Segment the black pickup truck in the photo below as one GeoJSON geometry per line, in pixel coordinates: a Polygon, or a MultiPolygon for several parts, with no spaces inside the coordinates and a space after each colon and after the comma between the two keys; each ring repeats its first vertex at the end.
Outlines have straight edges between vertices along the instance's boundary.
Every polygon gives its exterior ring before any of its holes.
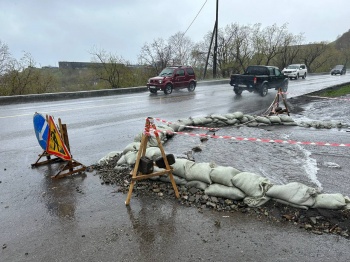
{"type": "Polygon", "coordinates": [[[284,92],[286,92],[288,88],[288,77],[283,74],[277,67],[273,66],[265,66],[255,65],[253,66],[248,66],[244,73],[245,74],[232,74],[230,80],[230,85],[233,86],[233,90],[236,95],[241,95],[242,91],[246,90],[250,92],[257,92],[263,97],[267,95],[269,89],[273,88],[277,90],[280,88],[284,92]]]}

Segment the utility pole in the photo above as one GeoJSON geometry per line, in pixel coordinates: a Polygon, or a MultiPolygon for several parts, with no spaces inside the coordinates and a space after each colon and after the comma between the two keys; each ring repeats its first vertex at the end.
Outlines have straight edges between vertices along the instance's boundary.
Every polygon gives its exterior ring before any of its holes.
{"type": "Polygon", "coordinates": [[[220,0],[216,0],[216,14],[215,31],[215,41],[214,48],[213,65],[213,78],[216,78],[217,76],[217,44],[218,28],[218,1],[220,0]]]}

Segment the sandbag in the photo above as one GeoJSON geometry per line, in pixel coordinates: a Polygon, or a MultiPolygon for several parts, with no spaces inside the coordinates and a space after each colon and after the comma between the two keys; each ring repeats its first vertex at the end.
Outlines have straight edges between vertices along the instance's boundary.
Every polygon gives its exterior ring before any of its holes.
{"type": "Polygon", "coordinates": [[[113,151],[109,153],[102,158],[97,162],[99,165],[103,165],[108,163],[110,159],[111,159],[116,156],[122,153],[123,152],[117,151],[113,151]]]}
{"type": "Polygon", "coordinates": [[[226,117],[218,114],[213,114],[209,116],[214,120],[219,120],[224,121],[224,122],[228,120],[226,117]]]}
{"type": "Polygon", "coordinates": [[[201,181],[192,180],[194,181],[191,181],[187,182],[186,187],[189,188],[194,187],[196,188],[204,191],[208,186],[209,185],[201,181]]]}
{"type": "MultiPolygon", "coordinates": [[[[186,185],[187,183],[187,181],[183,178],[177,176],[173,174],[173,176],[174,180],[177,185],[186,185]]],[[[166,182],[171,183],[171,182],[170,178],[168,174],[166,174],[161,176],[160,176],[159,180],[163,182],[166,182]]]]}
{"type": "Polygon", "coordinates": [[[280,124],[281,122],[281,120],[279,116],[268,116],[268,118],[272,124],[280,124]]]}
{"type": "Polygon", "coordinates": [[[125,156],[126,155],[122,155],[117,162],[117,166],[124,165],[122,164],[127,164],[127,162],[125,156]]]}
{"type": "MultiPolygon", "coordinates": [[[[135,164],[137,156],[137,152],[135,151],[131,151],[127,152],[124,156],[125,156],[125,161],[128,162],[126,163],[130,165],[135,164]]],[[[119,164],[119,161],[118,162],[119,164]]]]}
{"type": "Polygon", "coordinates": [[[269,125],[271,125],[271,122],[269,118],[260,116],[257,116],[255,119],[257,122],[262,123],[269,125]]]}
{"type": "Polygon", "coordinates": [[[148,147],[150,148],[146,148],[145,156],[153,160],[155,160],[159,157],[162,156],[161,151],[159,147],[148,147]]]}
{"type": "Polygon", "coordinates": [[[244,192],[243,192],[237,188],[232,186],[230,187],[214,183],[214,184],[209,185],[209,187],[204,190],[205,194],[212,196],[220,197],[235,200],[240,200],[244,198],[245,196],[244,192]]]}
{"type": "Polygon", "coordinates": [[[242,172],[237,174],[232,178],[232,182],[234,186],[235,186],[244,192],[247,196],[258,197],[263,196],[269,187],[273,185],[271,183],[268,179],[253,173],[247,172],[242,172]]]}
{"type": "Polygon", "coordinates": [[[294,122],[294,121],[290,116],[281,114],[280,116],[279,116],[282,122],[294,122]]]}
{"type": "Polygon", "coordinates": [[[133,143],[129,143],[125,148],[124,147],[123,154],[125,154],[130,151],[138,151],[140,147],[140,144],[142,143],[138,142],[131,142],[133,143]]]}
{"type": "Polygon", "coordinates": [[[269,201],[271,198],[264,196],[260,197],[245,197],[243,201],[244,203],[250,207],[257,207],[262,205],[269,201]]]}
{"type": "Polygon", "coordinates": [[[186,179],[186,173],[185,168],[186,164],[191,165],[189,164],[194,164],[194,162],[187,159],[177,158],[175,159],[175,163],[170,166],[173,167],[173,174],[174,174],[178,176],[186,179]]]}
{"type": "Polygon", "coordinates": [[[315,203],[312,207],[312,208],[316,208],[335,209],[341,209],[345,207],[346,205],[345,199],[343,195],[339,193],[335,193],[337,194],[318,194],[315,198],[315,203]]]}
{"type": "Polygon", "coordinates": [[[213,168],[210,173],[210,178],[213,183],[216,183],[227,186],[233,186],[233,184],[231,180],[235,175],[242,172],[232,167],[219,166],[214,168],[213,168]]]}
{"type": "Polygon", "coordinates": [[[314,205],[315,203],[315,198],[317,193],[316,189],[307,186],[301,183],[297,182],[291,182],[291,183],[283,185],[273,185],[266,193],[266,195],[270,197],[275,199],[279,199],[287,202],[293,204],[301,206],[306,206],[310,207],[314,205]]]}
{"type": "Polygon", "coordinates": [[[201,181],[207,183],[207,184],[211,184],[212,182],[210,178],[211,167],[209,163],[195,163],[187,162],[185,166],[185,170],[186,180],[190,181],[195,180],[201,181]]]}

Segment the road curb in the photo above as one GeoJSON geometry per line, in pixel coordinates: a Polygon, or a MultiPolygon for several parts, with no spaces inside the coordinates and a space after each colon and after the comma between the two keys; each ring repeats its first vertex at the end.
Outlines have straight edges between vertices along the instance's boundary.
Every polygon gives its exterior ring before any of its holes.
{"type": "MultiPolygon", "coordinates": [[[[0,105],[3,105],[15,103],[41,102],[48,101],[52,101],[73,99],[94,97],[107,96],[122,94],[146,92],[148,87],[142,86],[140,87],[136,87],[113,89],[93,90],[89,91],[69,92],[50,93],[38,94],[25,95],[5,96],[0,96],[0,105]]],[[[224,84],[229,83],[229,79],[222,79],[224,80],[202,81],[198,81],[196,86],[213,85],[224,84]]]]}

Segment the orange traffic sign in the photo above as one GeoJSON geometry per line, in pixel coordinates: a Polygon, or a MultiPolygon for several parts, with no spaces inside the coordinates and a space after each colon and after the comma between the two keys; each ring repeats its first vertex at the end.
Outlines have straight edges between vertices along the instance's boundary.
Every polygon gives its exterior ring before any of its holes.
{"type": "Polygon", "coordinates": [[[71,155],[65,144],[57,127],[52,117],[53,116],[49,116],[49,126],[46,151],[49,154],[51,154],[68,161],[72,159],[71,155]]]}

